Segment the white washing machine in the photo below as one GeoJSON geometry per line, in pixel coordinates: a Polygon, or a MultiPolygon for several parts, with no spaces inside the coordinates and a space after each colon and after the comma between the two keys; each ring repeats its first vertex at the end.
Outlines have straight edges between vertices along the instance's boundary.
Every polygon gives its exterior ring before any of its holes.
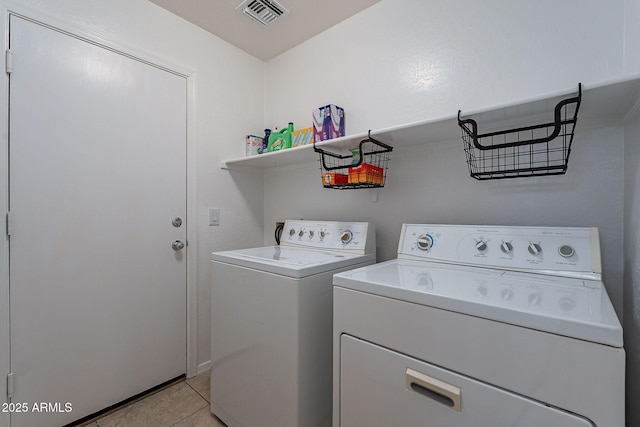
{"type": "Polygon", "coordinates": [[[515,426],[624,427],[625,354],[621,327],[601,280],[599,237],[596,228],[551,228],[425,225],[403,225],[397,259],[334,275],[334,427],[406,427],[476,427],[515,426]]]}
{"type": "Polygon", "coordinates": [[[332,279],[334,273],[375,263],[375,236],[373,224],[359,222],[286,221],[282,235],[281,245],[213,253],[211,411],[230,427],[310,427],[331,425],[332,395],[332,279]]]}

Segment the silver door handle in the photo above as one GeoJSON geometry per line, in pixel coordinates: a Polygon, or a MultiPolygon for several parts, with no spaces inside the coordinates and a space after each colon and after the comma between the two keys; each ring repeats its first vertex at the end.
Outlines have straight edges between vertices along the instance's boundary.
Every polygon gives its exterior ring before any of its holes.
{"type": "Polygon", "coordinates": [[[182,241],[178,240],[177,240],[172,243],[172,249],[176,251],[184,249],[185,245],[182,241]]]}
{"type": "Polygon", "coordinates": [[[456,411],[461,412],[461,389],[457,387],[409,368],[406,368],[406,383],[407,389],[411,390],[445,405],[456,411]]]}

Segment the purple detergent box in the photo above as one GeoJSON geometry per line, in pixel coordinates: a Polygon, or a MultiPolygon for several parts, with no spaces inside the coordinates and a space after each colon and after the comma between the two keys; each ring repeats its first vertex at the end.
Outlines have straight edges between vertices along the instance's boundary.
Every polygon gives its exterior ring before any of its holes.
{"type": "Polygon", "coordinates": [[[317,142],[345,136],[345,121],[344,108],[331,104],[313,110],[313,125],[314,141],[317,142]]]}

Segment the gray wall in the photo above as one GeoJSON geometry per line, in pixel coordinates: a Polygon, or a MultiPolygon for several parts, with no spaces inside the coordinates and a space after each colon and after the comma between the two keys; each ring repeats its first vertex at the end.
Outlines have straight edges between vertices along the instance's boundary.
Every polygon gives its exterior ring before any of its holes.
{"type": "Polygon", "coordinates": [[[627,354],[627,394],[626,398],[627,412],[627,426],[640,426],[640,374],[640,111],[636,111],[634,116],[625,127],[625,164],[625,201],[624,208],[625,218],[624,225],[624,259],[625,263],[624,274],[624,329],[625,347],[627,354]]]}

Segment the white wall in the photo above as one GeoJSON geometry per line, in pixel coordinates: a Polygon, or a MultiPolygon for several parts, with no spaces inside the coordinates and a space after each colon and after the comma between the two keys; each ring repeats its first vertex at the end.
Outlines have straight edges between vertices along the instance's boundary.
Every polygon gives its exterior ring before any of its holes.
{"type": "Polygon", "coordinates": [[[640,16],[640,1],[636,0],[625,0],[625,38],[624,51],[625,71],[629,73],[637,73],[640,68],[640,25],[638,25],[638,16],[640,16]]]}
{"type": "MultiPolygon", "coordinates": [[[[462,0],[455,3],[440,1],[385,0],[267,63],[266,92],[266,126],[294,121],[297,128],[310,125],[312,108],[332,102],[345,108],[348,134],[453,114],[458,110],[474,110],[576,88],[579,81],[587,85],[625,74],[625,31],[624,0],[611,2],[546,0],[527,4],[505,0],[484,1],[462,0]]],[[[369,203],[369,190],[338,191],[321,189],[318,168],[270,171],[265,182],[265,241],[271,242],[273,221],[287,217],[369,219],[377,224],[380,259],[393,258],[402,221],[570,226],[598,226],[602,237],[604,273],[614,306],[622,318],[622,129],[609,129],[577,135],[567,176],[510,180],[495,182],[476,182],[467,176],[461,142],[451,141],[423,148],[392,152],[387,185],[380,192],[380,202],[369,203]],[[304,187],[287,185],[291,182],[305,182],[304,187]]]]}
{"type": "MultiPolygon", "coordinates": [[[[579,81],[590,83],[621,75],[624,70],[624,0],[599,1],[581,0],[518,2],[507,0],[461,0],[455,1],[384,0],[268,62],[266,78],[266,126],[283,125],[292,120],[300,128],[311,124],[311,109],[332,102],[346,109],[348,134],[457,113],[458,108],[464,111],[576,88],[579,81]]],[[[634,22],[634,16],[626,16],[627,21],[634,22]]]]}
{"type": "Polygon", "coordinates": [[[636,404],[640,399],[640,339],[640,197],[640,111],[638,110],[625,127],[625,161],[624,165],[625,173],[625,203],[624,207],[625,219],[624,254],[625,267],[624,274],[624,330],[625,346],[627,354],[627,396],[626,400],[627,410],[627,425],[631,426],[640,425],[640,407],[636,404]]]}
{"type": "Polygon", "coordinates": [[[262,243],[263,200],[260,175],[248,172],[235,175],[219,169],[219,160],[244,155],[244,136],[248,130],[261,129],[263,124],[264,63],[210,34],[145,0],[21,0],[15,3],[21,8],[26,7],[76,26],[127,47],[158,57],[167,62],[194,71],[195,92],[192,141],[197,145],[197,218],[189,218],[189,226],[197,226],[199,233],[198,247],[189,253],[197,257],[198,270],[197,275],[197,364],[206,364],[210,358],[210,292],[211,280],[209,255],[211,251],[243,246],[256,246],[262,243]],[[221,226],[208,227],[207,207],[221,208],[221,226]]]}

